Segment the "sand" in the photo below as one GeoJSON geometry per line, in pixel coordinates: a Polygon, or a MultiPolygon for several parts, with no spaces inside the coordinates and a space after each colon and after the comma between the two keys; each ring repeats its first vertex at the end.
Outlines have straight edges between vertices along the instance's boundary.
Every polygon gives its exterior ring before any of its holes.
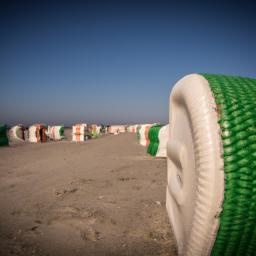
{"type": "Polygon", "coordinates": [[[100,138],[82,143],[74,143],[70,141],[50,142],[42,144],[22,143],[13,143],[10,147],[0,148],[0,255],[41,255],[45,256],[88,255],[177,255],[175,244],[165,207],[166,175],[166,160],[153,158],[146,154],[146,148],[139,145],[134,134],[125,133],[116,136],[112,135],[105,135],[100,138]]]}

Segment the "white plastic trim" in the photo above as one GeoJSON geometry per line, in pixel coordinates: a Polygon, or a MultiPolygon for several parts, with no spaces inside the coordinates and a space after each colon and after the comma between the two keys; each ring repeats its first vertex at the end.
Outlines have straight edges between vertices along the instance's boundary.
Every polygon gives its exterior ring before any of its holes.
{"type": "Polygon", "coordinates": [[[72,127],[72,134],[76,134],[78,135],[82,134],[83,135],[85,134],[85,130],[87,126],[86,124],[77,124],[73,126],[72,127]]]}
{"type": "Polygon", "coordinates": [[[166,125],[162,127],[159,131],[158,137],[159,141],[159,144],[158,149],[156,155],[156,157],[167,157],[167,145],[169,134],[169,125],[166,125]]]}
{"type": "Polygon", "coordinates": [[[140,135],[140,139],[139,141],[140,145],[145,146],[146,146],[147,142],[145,135],[146,128],[149,126],[152,126],[149,124],[142,124],[141,127],[140,132],[139,130],[140,135]]]}
{"type": "Polygon", "coordinates": [[[113,125],[108,128],[108,133],[113,133],[111,134],[120,133],[124,133],[125,131],[125,126],[123,125],[113,125]]]}
{"type": "Polygon", "coordinates": [[[168,180],[166,202],[167,210],[174,234],[177,242],[179,255],[189,255],[197,256],[210,255],[216,236],[219,226],[219,217],[224,195],[224,163],[221,157],[223,149],[220,134],[220,128],[218,124],[218,115],[215,100],[209,86],[208,82],[203,76],[196,74],[185,76],[185,77],[177,82],[172,91],[170,98],[170,124],[169,137],[167,147],[167,174],[168,180]]]}
{"type": "Polygon", "coordinates": [[[36,131],[37,127],[35,126],[30,126],[29,129],[29,142],[32,142],[37,143],[38,141],[36,134],[36,131]]]}
{"type": "Polygon", "coordinates": [[[23,133],[24,135],[24,129],[23,131],[22,126],[18,125],[14,126],[10,129],[9,134],[9,136],[13,139],[21,141],[25,141],[17,135],[17,133],[21,133],[21,134],[23,133]]]}
{"type": "Polygon", "coordinates": [[[85,135],[83,134],[72,134],[72,141],[78,142],[82,141],[85,141],[85,135]]]}
{"type": "Polygon", "coordinates": [[[65,137],[60,135],[60,131],[62,127],[63,126],[48,126],[47,136],[52,139],[55,140],[60,140],[64,138],[65,137]]]}

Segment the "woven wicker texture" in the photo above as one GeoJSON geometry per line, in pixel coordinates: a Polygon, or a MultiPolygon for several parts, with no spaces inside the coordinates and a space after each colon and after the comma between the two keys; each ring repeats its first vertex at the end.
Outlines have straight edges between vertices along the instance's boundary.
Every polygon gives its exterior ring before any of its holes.
{"type": "Polygon", "coordinates": [[[147,153],[148,153],[153,156],[155,156],[157,152],[159,144],[159,141],[158,136],[160,129],[164,126],[162,125],[156,125],[152,126],[149,130],[148,136],[150,141],[149,145],[147,149],[147,153]]]}
{"type": "Polygon", "coordinates": [[[223,149],[225,180],[225,186],[223,210],[220,216],[220,226],[212,252],[212,255],[256,255],[256,79],[216,75],[203,74],[209,83],[215,99],[219,116],[219,123],[221,130],[223,149]]]}
{"type": "Polygon", "coordinates": [[[59,132],[60,137],[64,137],[64,132],[65,130],[64,125],[61,125],[61,129],[60,127],[59,132]]]}
{"type": "Polygon", "coordinates": [[[5,146],[9,145],[9,143],[7,135],[7,126],[3,124],[0,124],[0,146],[5,146]]]}

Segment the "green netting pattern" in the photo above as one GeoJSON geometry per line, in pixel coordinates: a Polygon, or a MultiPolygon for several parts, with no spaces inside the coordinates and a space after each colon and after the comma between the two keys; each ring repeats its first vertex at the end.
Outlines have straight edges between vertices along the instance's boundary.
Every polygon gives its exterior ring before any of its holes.
{"type": "Polygon", "coordinates": [[[157,152],[159,144],[159,141],[158,136],[160,129],[164,126],[162,125],[156,125],[152,126],[149,130],[148,135],[148,139],[149,137],[150,142],[147,149],[147,153],[148,153],[153,156],[155,156],[157,152]]]}
{"type": "Polygon", "coordinates": [[[3,124],[0,124],[0,146],[5,146],[9,145],[9,143],[7,135],[7,126],[3,124]]]}
{"type": "Polygon", "coordinates": [[[216,75],[202,74],[209,82],[212,91],[214,95],[219,115],[219,121],[224,152],[223,154],[224,162],[225,186],[223,210],[220,216],[220,226],[213,249],[212,255],[244,255],[256,255],[256,79],[216,75]]]}

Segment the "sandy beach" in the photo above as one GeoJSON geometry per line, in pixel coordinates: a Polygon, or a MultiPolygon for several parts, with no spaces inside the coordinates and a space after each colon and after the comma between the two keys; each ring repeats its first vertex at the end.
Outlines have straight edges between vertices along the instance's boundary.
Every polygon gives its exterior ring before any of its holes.
{"type": "Polygon", "coordinates": [[[74,143],[70,141],[51,142],[40,144],[26,143],[13,143],[10,147],[0,148],[0,255],[40,255],[44,256],[93,255],[177,255],[175,244],[165,207],[166,177],[166,160],[153,158],[146,154],[146,148],[139,145],[134,134],[126,133],[115,136],[111,135],[105,135],[97,139],[87,141],[83,143],[74,143]]]}

